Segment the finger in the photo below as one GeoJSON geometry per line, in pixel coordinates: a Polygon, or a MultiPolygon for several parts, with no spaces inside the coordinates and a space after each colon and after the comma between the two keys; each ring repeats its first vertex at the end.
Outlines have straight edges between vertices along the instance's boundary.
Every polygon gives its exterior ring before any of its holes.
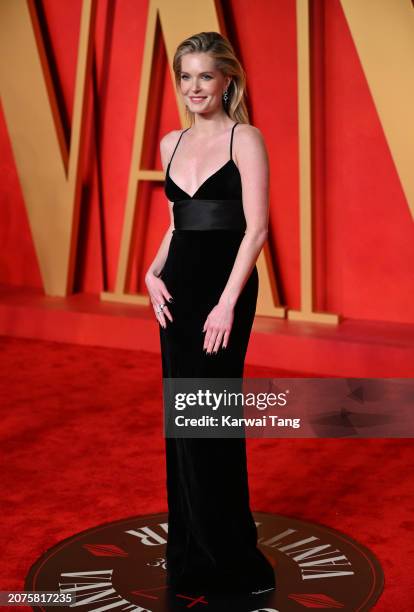
{"type": "Polygon", "coordinates": [[[169,302],[173,300],[173,296],[172,296],[164,282],[160,279],[161,281],[161,285],[160,290],[162,294],[162,297],[161,304],[163,300],[169,302]]]}
{"type": "Polygon", "coordinates": [[[215,336],[215,332],[213,327],[207,327],[206,336],[205,334],[204,343],[204,349],[208,352],[212,342],[214,340],[215,336]]]}
{"type": "MultiPolygon", "coordinates": [[[[164,315],[166,312],[168,317],[171,322],[173,321],[173,318],[169,310],[167,305],[165,303],[164,296],[160,295],[153,301],[153,305],[155,312],[160,311],[161,315],[164,315]],[[161,308],[161,304],[165,304],[163,308],[161,308]]],[[[163,319],[165,323],[165,316],[163,319]]]]}
{"type": "Polygon", "coordinates": [[[167,306],[165,306],[162,311],[162,313],[168,317],[171,322],[173,321],[172,315],[171,314],[167,306]]]}
{"type": "Polygon", "coordinates": [[[215,343],[218,331],[219,330],[214,329],[210,337],[207,350],[208,353],[211,354],[215,343]]]}
{"type": "Polygon", "coordinates": [[[157,315],[157,319],[164,329],[166,328],[166,324],[165,319],[161,313],[158,313],[157,315]]]}
{"type": "Polygon", "coordinates": [[[159,303],[164,303],[167,305],[171,302],[173,302],[173,298],[172,297],[168,292],[169,291],[165,291],[161,293],[159,303]]]}
{"type": "Polygon", "coordinates": [[[165,330],[166,326],[162,321],[160,316],[158,315],[160,314],[156,314],[156,318],[159,324],[160,324],[165,330]]]}
{"type": "Polygon", "coordinates": [[[173,300],[173,297],[168,290],[165,284],[163,284],[162,291],[166,300],[167,301],[169,302],[173,300]]]}
{"type": "Polygon", "coordinates": [[[212,351],[213,351],[213,354],[217,354],[218,351],[220,347],[224,333],[224,330],[218,332],[212,351]]]}
{"type": "Polygon", "coordinates": [[[165,318],[164,317],[161,310],[160,312],[157,305],[154,305],[154,312],[157,319],[160,324],[165,328],[166,326],[165,318]]]}
{"type": "Polygon", "coordinates": [[[224,349],[227,348],[228,344],[229,337],[230,333],[231,330],[226,330],[224,334],[223,340],[223,344],[222,348],[224,349]]]}
{"type": "Polygon", "coordinates": [[[210,340],[211,337],[213,332],[212,328],[207,327],[206,336],[205,334],[203,349],[206,350],[208,348],[210,340]]]}

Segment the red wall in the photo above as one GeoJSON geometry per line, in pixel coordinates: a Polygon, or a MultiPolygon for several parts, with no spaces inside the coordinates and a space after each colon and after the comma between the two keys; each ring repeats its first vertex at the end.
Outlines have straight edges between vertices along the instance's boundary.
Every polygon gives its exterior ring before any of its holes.
{"type": "MultiPolygon", "coordinates": [[[[317,310],[336,312],[350,318],[404,322],[414,322],[414,247],[412,219],[339,0],[313,2],[312,25],[314,58],[313,63],[314,191],[317,245],[316,252],[317,310]]],[[[82,209],[78,271],[75,290],[96,293],[114,286],[127,186],[147,13],[147,2],[134,0],[99,1],[95,49],[97,82],[92,95],[82,209]],[[92,117],[99,117],[96,134],[92,117]]],[[[224,12],[229,35],[247,72],[250,119],[264,134],[271,162],[270,207],[270,246],[280,275],[282,301],[292,308],[299,308],[298,145],[295,0],[234,0],[226,3],[224,12]]],[[[41,282],[3,114],[0,113],[0,171],[2,188],[0,194],[0,283],[41,287],[41,282]]],[[[69,140],[81,1],[46,0],[42,4],[51,62],[69,140]]],[[[163,76],[161,87],[153,86],[149,95],[159,121],[151,119],[148,168],[161,168],[157,143],[165,132],[180,127],[163,46],[158,60],[163,76]]],[[[160,183],[145,186],[142,202],[148,201],[148,231],[144,251],[144,270],[153,257],[168,223],[167,203],[160,183]]]]}

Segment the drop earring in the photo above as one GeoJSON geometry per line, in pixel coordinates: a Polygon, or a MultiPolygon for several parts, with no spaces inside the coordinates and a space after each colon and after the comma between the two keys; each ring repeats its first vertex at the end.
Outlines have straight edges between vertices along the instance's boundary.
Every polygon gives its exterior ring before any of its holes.
{"type": "Polygon", "coordinates": [[[228,101],[228,93],[227,89],[226,89],[223,94],[223,96],[224,104],[226,105],[228,101]]]}

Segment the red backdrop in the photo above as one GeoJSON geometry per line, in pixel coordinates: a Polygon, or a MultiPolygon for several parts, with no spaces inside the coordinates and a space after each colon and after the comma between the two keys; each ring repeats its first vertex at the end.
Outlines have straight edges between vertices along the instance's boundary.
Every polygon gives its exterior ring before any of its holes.
{"type": "MultiPolygon", "coordinates": [[[[414,322],[413,287],[414,239],[411,215],[339,0],[312,2],[312,62],[314,190],[317,245],[316,250],[317,310],[336,312],[350,318],[404,322],[414,322]]],[[[147,2],[134,0],[98,1],[95,56],[96,77],[89,114],[89,135],[85,168],[76,290],[95,293],[114,286],[126,194],[146,23],[147,2]]],[[[281,295],[285,304],[296,310],[300,305],[297,91],[295,0],[255,0],[235,0],[223,4],[228,34],[247,72],[250,119],[264,133],[271,164],[270,204],[271,211],[269,244],[279,273],[281,295]]],[[[0,236],[0,283],[38,287],[42,285],[3,114],[0,115],[1,179],[0,236]]],[[[81,1],[44,0],[41,6],[42,25],[69,141],[73,99],[81,1]]],[[[151,120],[150,133],[152,157],[147,166],[160,169],[158,141],[165,132],[180,127],[169,70],[162,43],[157,62],[164,72],[160,87],[154,83],[149,96],[158,121],[151,120]]],[[[143,270],[151,262],[168,223],[168,209],[161,183],[151,183],[142,193],[148,205],[148,229],[145,244],[143,270]]]]}

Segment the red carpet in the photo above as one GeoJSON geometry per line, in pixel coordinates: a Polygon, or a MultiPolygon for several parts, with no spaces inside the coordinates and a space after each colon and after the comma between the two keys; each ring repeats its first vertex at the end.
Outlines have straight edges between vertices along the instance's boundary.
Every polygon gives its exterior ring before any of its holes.
{"type": "MultiPolygon", "coordinates": [[[[166,511],[162,409],[161,365],[159,356],[149,353],[1,337],[0,341],[2,480],[2,529],[1,590],[21,589],[29,566],[43,551],[62,539],[94,525],[128,516],[166,511]]],[[[385,591],[374,610],[408,612],[414,610],[414,584],[412,578],[414,567],[414,455],[412,439],[354,439],[250,440],[248,444],[250,485],[252,509],[289,515],[325,524],[348,534],[370,548],[379,559],[385,571],[385,591]]],[[[294,373],[247,366],[245,376],[294,376],[294,373]]]]}

